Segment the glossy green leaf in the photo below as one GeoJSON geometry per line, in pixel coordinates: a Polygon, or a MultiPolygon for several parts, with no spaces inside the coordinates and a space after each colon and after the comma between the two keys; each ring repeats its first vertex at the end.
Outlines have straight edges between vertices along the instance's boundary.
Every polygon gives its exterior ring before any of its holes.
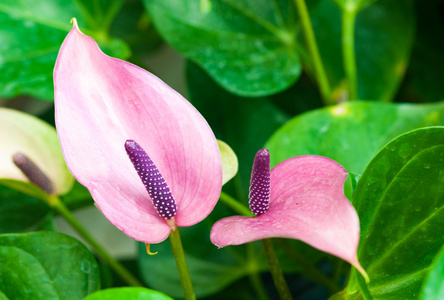
{"type": "MultiPolygon", "coordinates": [[[[378,0],[357,15],[355,26],[355,46],[358,82],[358,99],[388,101],[392,100],[403,78],[409,59],[413,44],[415,28],[413,0],[378,0]]],[[[317,41],[328,77],[330,81],[335,99],[341,99],[346,91],[345,78],[343,70],[343,65],[341,39],[341,10],[329,0],[322,0],[311,15],[317,41]]]]}
{"type": "Polygon", "coordinates": [[[416,104],[397,104],[366,102],[352,102],[317,110],[297,116],[280,128],[267,142],[266,146],[272,154],[270,163],[274,165],[291,157],[308,154],[322,155],[333,159],[346,168],[346,170],[359,176],[375,154],[389,141],[399,135],[417,128],[436,125],[444,125],[444,103],[414,105],[416,104]]]}
{"type": "Polygon", "coordinates": [[[87,295],[99,289],[100,285],[98,267],[94,257],[85,246],[75,239],[65,235],[53,232],[39,232],[35,233],[0,235],[0,287],[0,291],[11,299],[43,299],[47,300],[72,299],[82,299],[87,295]]]}
{"type": "MultiPolygon", "coordinates": [[[[33,161],[49,178],[53,184],[54,194],[59,195],[66,193],[71,189],[74,179],[68,170],[65,164],[58,140],[55,128],[33,116],[22,112],[4,108],[0,108],[0,118],[2,122],[0,129],[0,139],[2,146],[0,149],[0,163],[2,167],[0,171],[0,179],[11,179],[28,182],[29,181],[20,170],[13,164],[12,159],[13,154],[19,152],[25,155],[33,161]]],[[[15,188],[19,187],[13,181],[9,181],[10,187],[15,188]]],[[[3,181],[2,184],[8,184],[8,181],[3,181]]],[[[39,197],[38,195],[30,193],[30,195],[39,197]]],[[[22,185],[25,190],[20,190],[26,193],[26,188],[22,185]]]]}
{"type": "MultiPolygon", "coordinates": [[[[0,61],[0,97],[12,97],[24,94],[47,100],[53,100],[53,80],[52,75],[57,53],[65,37],[71,28],[70,19],[76,16],[82,29],[97,38],[108,52],[121,58],[127,58],[130,53],[128,47],[119,40],[109,38],[107,30],[108,23],[104,22],[97,24],[98,16],[96,12],[90,12],[85,4],[91,1],[76,1],[54,0],[43,1],[25,0],[20,1],[12,0],[2,0],[0,4],[0,61]],[[90,33],[89,29],[94,29],[90,33]]],[[[99,11],[105,14],[104,18],[112,18],[113,11],[110,9],[106,11],[99,11]]],[[[110,1],[108,6],[112,6],[114,1],[110,1]]]]}
{"type": "MultiPolygon", "coordinates": [[[[361,240],[358,252],[358,259],[366,270],[371,280],[368,286],[369,291],[373,299],[417,299],[425,276],[435,256],[444,242],[444,127],[428,127],[409,132],[396,138],[384,147],[372,160],[361,177],[356,188],[353,203],[360,217],[361,231],[361,240]]],[[[341,299],[362,299],[360,285],[353,275],[341,299]]]]}
{"type": "Polygon", "coordinates": [[[444,284],[443,286],[444,278],[444,248],[443,246],[436,256],[430,268],[430,271],[427,276],[422,287],[420,299],[425,300],[437,300],[444,299],[444,284]]]}
{"type": "Polygon", "coordinates": [[[301,65],[296,51],[297,47],[295,36],[298,25],[297,14],[291,0],[270,1],[262,0],[253,1],[249,0],[236,1],[232,0],[212,1],[211,10],[201,11],[199,0],[186,1],[178,0],[146,0],[144,2],[149,11],[158,30],[166,40],[170,44],[188,58],[198,64],[220,84],[226,89],[236,94],[251,97],[271,94],[286,89],[297,80],[301,72],[301,65]]]}
{"type": "MultiPolygon", "coordinates": [[[[34,226],[38,225],[51,209],[42,201],[36,198],[19,192],[15,189],[0,185],[0,233],[5,233],[22,232],[29,229],[34,226]]],[[[18,183],[27,184],[19,181],[18,183]]]]}
{"type": "Polygon", "coordinates": [[[231,149],[229,145],[222,141],[218,140],[218,144],[221,156],[223,173],[223,184],[224,184],[234,177],[237,173],[238,169],[238,162],[237,157],[233,150],[231,149]]]}
{"type": "Polygon", "coordinates": [[[144,288],[136,287],[126,287],[122,288],[115,288],[98,291],[84,298],[84,300],[123,300],[121,299],[130,300],[172,300],[172,298],[164,294],[157,291],[144,288]]]}

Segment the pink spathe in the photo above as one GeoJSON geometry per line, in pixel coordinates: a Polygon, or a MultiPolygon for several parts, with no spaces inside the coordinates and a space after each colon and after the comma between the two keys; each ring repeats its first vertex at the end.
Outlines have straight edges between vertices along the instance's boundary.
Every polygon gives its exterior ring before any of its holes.
{"type": "Polygon", "coordinates": [[[345,180],[347,176],[347,171],[331,159],[319,156],[308,155],[286,159],[271,170],[271,189],[269,209],[264,213],[255,217],[234,216],[217,221],[211,230],[211,241],[219,247],[243,244],[262,239],[276,237],[298,239],[318,249],[344,259],[353,265],[368,279],[367,275],[357,260],[357,251],[360,235],[360,229],[358,216],[354,208],[345,196],[343,190],[345,180]]]}
{"type": "Polygon", "coordinates": [[[127,139],[135,140],[147,153],[160,171],[170,188],[177,205],[176,226],[190,226],[204,219],[213,209],[220,194],[222,182],[222,169],[218,146],[213,133],[205,120],[189,102],[154,75],[130,63],[104,55],[93,39],[81,33],[74,19],[74,26],[66,38],[60,50],[54,72],[56,126],[64,157],[71,172],[80,183],[87,187],[100,210],[111,222],[129,236],[144,243],[158,243],[167,238],[171,229],[164,219],[159,216],[145,188],[126,153],[124,145],[127,139]]]}

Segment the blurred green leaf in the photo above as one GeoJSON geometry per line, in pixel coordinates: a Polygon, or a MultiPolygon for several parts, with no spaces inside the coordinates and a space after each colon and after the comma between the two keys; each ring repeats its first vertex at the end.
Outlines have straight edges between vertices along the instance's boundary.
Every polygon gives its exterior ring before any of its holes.
{"type": "Polygon", "coordinates": [[[24,0],[20,1],[12,0],[2,0],[0,4],[0,60],[0,97],[8,98],[24,94],[45,100],[53,100],[53,81],[52,74],[58,51],[65,37],[71,28],[70,22],[71,18],[76,17],[82,30],[87,34],[91,34],[109,54],[123,58],[127,58],[130,54],[129,48],[120,40],[112,39],[108,37],[109,18],[113,18],[112,9],[118,1],[108,1],[104,2],[109,9],[102,12],[102,6],[91,12],[86,4],[91,2],[86,0],[78,1],[52,0],[44,1],[24,0]],[[105,21],[97,24],[97,10],[105,15],[105,21]]]}
{"type": "Polygon", "coordinates": [[[443,286],[444,278],[444,248],[443,246],[434,259],[429,272],[426,278],[422,287],[420,299],[425,300],[437,300],[444,299],[444,284],[443,286]]]}
{"type": "Polygon", "coordinates": [[[411,102],[434,102],[444,100],[444,86],[442,83],[442,71],[444,68],[444,61],[441,54],[444,53],[444,25],[442,13],[444,6],[444,0],[430,0],[428,1],[415,1],[415,10],[417,17],[417,31],[416,38],[409,66],[406,75],[406,79],[398,96],[398,100],[402,102],[408,101],[411,102]]]}
{"type": "Polygon", "coordinates": [[[128,300],[173,300],[172,298],[161,293],[157,291],[144,288],[136,287],[126,287],[122,288],[115,288],[98,291],[84,298],[84,300],[119,300],[123,299],[128,300]]]}
{"type": "Polygon", "coordinates": [[[91,195],[87,189],[82,185],[79,182],[75,181],[73,186],[71,190],[66,194],[62,196],[61,195],[61,199],[68,208],[72,210],[90,205],[94,203],[91,195]]]}
{"type": "Polygon", "coordinates": [[[308,112],[294,118],[279,129],[268,141],[266,145],[271,154],[271,164],[274,165],[291,157],[302,155],[311,154],[326,156],[338,162],[350,172],[356,175],[360,175],[375,154],[389,141],[399,135],[417,128],[436,125],[444,125],[444,103],[430,104],[398,104],[367,102],[353,102],[308,112]]]}
{"type": "MultiPolygon", "coordinates": [[[[367,272],[371,280],[368,287],[373,299],[416,299],[420,292],[421,286],[435,256],[444,242],[444,127],[430,127],[416,130],[398,137],[385,146],[372,160],[363,174],[357,185],[353,203],[359,215],[361,227],[361,240],[358,252],[358,259],[367,272]]],[[[351,279],[340,299],[360,299],[360,288],[355,276],[351,279]]]]}
{"type": "MultiPolygon", "coordinates": [[[[22,112],[4,108],[0,108],[0,118],[2,122],[0,129],[0,139],[2,146],[0,149],[0,179],[13,179],[27,182],[29,181],[20,170],[20,169],[13,164],[12,157],[15,153],[19,152],[25,155],[35,163],[51,181],[54,189],[54,194],[59,195],[66,193],[71,189],[74,179],[67,168],[64,161],[55,128],[33,116],[22,112]]],[[[29,194],[33,196],[39,196],[35,194],[29,194]]],[[[20,191],[25,192],[25,190],[20,191]]]]}
{"type": "MultiPolygon", "coordinates": [[[[358,82],[358,99],[388,101],[393,99],[404,76],[409,60],[414,38],[415,28],[415,20],[412,0],[401,0],[397,1],[387,0],[379,0],[358,14],[356,18],[355,31],[355,46],[358,82]]],[[[343,99],[346,88],[343,69],[341,38],[341,16],[340,9],[329,0],[322,0],[311,15],[316,37],[326,71],[332,87],[334,99],[343,99]]]]}
{"type": "Polygon", "coordinates": [[[23,232],[40,223],[45,216],[49,213],[50,209],[44,202],[34,197],[26,195],[8,187],[0,185],[0,233],[8,233],[23,232]]]}
{"type": "MultiPolygon", "coordinates": [[[[170,44],[185,56],[201,66],[216,81],[226,89],[236,94],[250,97],[267,95],[281,91],[292,85],[298,78],[301,72],[299,57],[296,51],[298,47],[295,38],[298,27],[298,21],[293,2],[289,0],[270,1],[262,0],[253,1],[249,0],[235,1],[231,0],[217,1],[212,1],[211,10],[201,11],[199,0],[188,1],[176,0],[146,0],[144,2],[149,11],[158,30],[166,40],[170,44]]],[[[310,1],[311,5],[319,1],[310,1]]]]}
{"type": "Polygon", "coordinates": [[[0,291],[11,299],[43,299],[47,300],[56,299],[82,299],[87,295],[99,289],[100,285],[98,267],[94,257],[85,246],[73,238],[54,232],[39,232],[37,233],[0,235],[0,287],[0,291]]]}
{"type": "Polygon", "coordinates": [[[238,169],[238,162],[237,157],[233,150],[229,147],[229,145],[222,141],[218,140],[217,140],[222,160],[223,178],[222,182],[224,184],[234,177],[237,173],[238,169]]]}
{"type": "MultiPolygon", "coordinates": [[[[117,15],[111,27],[110,33],[114,36],[119,38],[126,42],[130,47],[133,54],[130,61],[140,60],[149,53],[157,49],[161,45],[163,44],[163,40],[157,32],[154,27],[151,19],[144,7],[142,1],[125,1],[124,5],[117,15]]],[[[141,61],[136,61],[133,63],[138,63],[141,61]]]]}

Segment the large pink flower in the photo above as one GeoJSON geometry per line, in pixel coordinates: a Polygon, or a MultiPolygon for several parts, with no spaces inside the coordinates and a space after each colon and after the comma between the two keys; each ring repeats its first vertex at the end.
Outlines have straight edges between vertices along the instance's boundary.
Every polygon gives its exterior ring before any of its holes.
{"type": "Polygon", "coordinates": [[[368,279],[367,275],[357,260],[357,251],[360,234],[359,220],[355,209],[344,195],[343,188],[347,173],[344,168],[329,158],[311,155],[295,157],[288,159],[274,167],[270,172],[269,150],[261,149],[256,155],[253,167],[250,190],[250,208],[256,217],[233,216],[217,221],[211,230],[211,239],[214,244],[220,247],[242,244],[262,239],[276,237],[298,239],[318,249],[339,257],[351,263],[368,279]]]}
{"type": "Polygon", "coordinates": [[[219,197],[222,183],[222,168],[217,142],[207,122],[191,104],[154,75],[130,63],[110,57],[101,52],[95,40],[81,33],[74,19],[74,27],[66,38],[59,53],[54,71],[56,126],[64,157],[71,172],[80,183],[87,187],[102,213],[116,226],[129,236],[144,243],[157,243],[165,240],[173,226],[190,226],[202,220],[212,211],[219,197]],[[133,142],[126,140],[134,140],[146,153],[160,172],[174,199],[178,214],[169,220],[160,216],[128,156],[127,152],[133,142]]]}

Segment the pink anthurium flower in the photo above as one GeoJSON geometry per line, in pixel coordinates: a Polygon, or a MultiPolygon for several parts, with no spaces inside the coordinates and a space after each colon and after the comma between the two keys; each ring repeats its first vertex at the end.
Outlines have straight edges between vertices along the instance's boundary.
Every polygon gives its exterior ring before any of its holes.
{"type": "Polygon", "coordinates": [[[339,257],[349,262],[359,270],[368,281],[368,276],[357,260],[357,250],[359,242],[360,230],[358,216],[354,208],[342,192],[347,173],[345,169],[334,161],[325,157],[310,155],[295,157],[288,159],[274,167],[270,173],[270,155],[267,149],[260,149],[256,155],[253,166],[250,190],[250,208],[255,217],[236,216],[225,218],[216,222],[211,231],[211,241],[219,247],[242,244],[262,239],[276,237],[298,239],[318,249],[339,257]]]}
{"type": "Polygon", "coordinates": [[[154,75],[130,63],[110,57],[102,53],[95,41],[81,32],[74,18],[74,25],[60,49],[54,72],[56,126],[64,157],[68,167],[75,178],[89,190],[97,206],[110,221],[130,237],[149,244],[162,242],[176,226],[190,226],[204,219],[213,209],[220,194],[222,182],[222,169],[218,145],[213,133],[205,120],[191,104],[154,75]]]}

